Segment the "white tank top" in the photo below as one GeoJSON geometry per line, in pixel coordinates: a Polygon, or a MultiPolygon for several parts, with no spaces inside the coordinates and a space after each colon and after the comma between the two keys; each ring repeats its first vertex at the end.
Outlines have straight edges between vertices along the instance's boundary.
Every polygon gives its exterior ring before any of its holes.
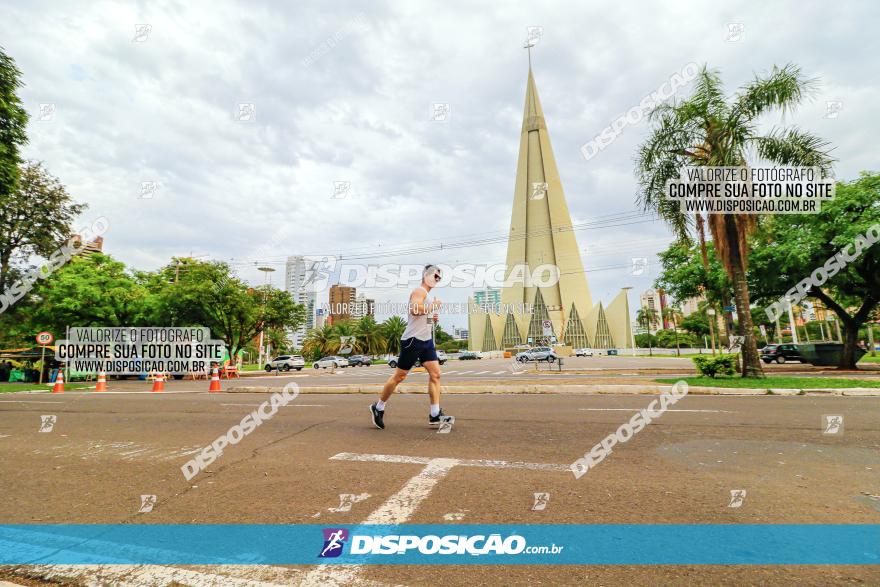
{"type": "MultiPolygon", "coordinates": [[[[406,339],[413,337],[423,341],[432,340],[432,324],[433,322],[431,314],[419,315],[412,314],[411,306],[408,311],[408,319],[407,326],[401,338],[406,339]]],[[[428,294],[428,292],[423,286],[418,286],[428,294]]],[[[427,304],[427,297],[425,302],[427,304]]]]}

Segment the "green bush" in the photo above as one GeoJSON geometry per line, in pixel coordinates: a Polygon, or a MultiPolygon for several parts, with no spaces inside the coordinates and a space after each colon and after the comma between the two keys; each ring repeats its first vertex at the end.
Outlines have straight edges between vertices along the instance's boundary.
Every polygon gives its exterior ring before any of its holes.
{"type": "Polygon", "coordinates": [[[736,355],[731,354],[727,355],[700,355],[691,358],[697,367],[698,372],[702,375],[714,378],[717,375],[732,375],[735,373],[736,355]]]}

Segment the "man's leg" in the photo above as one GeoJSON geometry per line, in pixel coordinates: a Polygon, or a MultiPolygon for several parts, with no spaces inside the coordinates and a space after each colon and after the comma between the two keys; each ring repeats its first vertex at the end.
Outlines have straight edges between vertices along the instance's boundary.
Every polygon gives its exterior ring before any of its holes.
{"type": "Polygon", "coordinates": [[[370,405],[370,411],[373,424],[376,428],[384,429],[384,417],[385,403],[390,397],[401,382],[405,379],[408,374],[408,370],[405,370],[398,367],[385,384],[380,395],[380,400],[370,405]]]}
{"type": "Polygon", "coordinates": [[[384,386],[379,399],[384,403],[389,399],[400,383],[404,381],[407,376],[409,371],[400,368],[396,368],[394,373],[388,379],[384,386]]]}
{"type": "Polygon", "coordinates": [[[438,360],[431,360],[423,363],[429,376],[428,390],[430,401],[429,425],[434,426],[439,426],[446,417],[440,407],[440,378],[441,372],[438,360]]]}
{"type": "Polygon", "coordinates": [[[433,361],[428,361],[423,364],[429,376],[428,389],[430,404],[439,406],[440,400],[440,378],[441,374],[439,362],[435,360],[433,361]]]}

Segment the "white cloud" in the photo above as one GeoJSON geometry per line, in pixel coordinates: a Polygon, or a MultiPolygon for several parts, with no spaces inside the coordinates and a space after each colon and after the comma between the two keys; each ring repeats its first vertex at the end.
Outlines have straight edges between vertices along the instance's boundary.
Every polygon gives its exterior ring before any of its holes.
{"type": "MultiPolygon", "coordinates": [[[[878,82],[865,66],[880,48],[873,29],[878,9],[870,2],[851,3],[837,10],[817,2],[645,5],[623,3],[483,6],[413,2],[372,6],[301,1],[284,7],[249,3],[168,2],[133,5],[108,2],[4,2],[0,37],[25,74],[22,97],[32,112],[43,102],[57,104],[54,122],[31,122],[26,156],[44,160],[77,199],[90,204],[85,219],[104,214],[112,222],[104,244],[112,255],[141,269],[154,269],[173,255],[195,253],[244,263],[282,227],[288,229],[274,261],[290,254],[359,250],[508,229],[527,65],[522,45],[528,25],[543,26],[544,36],[532,53],[535,76],[574,221],[635,209],[632,152],[648,131],[646,122],[627,129],[613,145],[586,163],[578,148],[690,60],[720,69],[730,91],[772,65],[795,62],[824,83],[815,100],[787,120],[819,133],[836,146],[838,177],[851,177],[872,164],[878,82]],[[237,122],[233,117],[238,103],[255,104],[256,122],[237,122]],[[450,103],[450,121],[429,121],[431,103],[450,103]],[[330,199],[334,181],[351,181],[352,194],[344,199],[330,199]],[[744,23],[743,39],[733,44],[724,40],[729,22],[744,23]],[[155,199],[138,199],[143,180],[161,183],[155,199]],[[826,99],[845,103],[838,119],[824,119],[826,99]],[[147,40],[133,43],[136,23],[151,26],[147,40]]],[[[631,256],[652,255],[669,235],[661,223],[578,232],[581,247],[605,252],[602,257],[584,257],[588,268],[629,264],[631,256]],[[613,250],[613,242],[634,243],[613,250]]],[[[587,273],[596,299],[626,284],[645,289],[656,275],[656,262],[647,274],[633,279],[624,268],[587,273]]],[[[503,244],[420,257],[389,259],[396,262],[502,261],[503,244]]],[[[258,272],[238,264],[243,276],[259,280],[258,272]]],[[[464,292],[448,292],[449,301],[464,300],[464,292]]]]}

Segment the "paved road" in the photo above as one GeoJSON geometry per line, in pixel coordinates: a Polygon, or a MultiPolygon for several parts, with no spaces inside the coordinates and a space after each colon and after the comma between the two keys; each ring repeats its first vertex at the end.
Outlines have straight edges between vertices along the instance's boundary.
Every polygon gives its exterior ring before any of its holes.
{"type": "MultiPolygon", "coordinates": [[[[548,379],[569,381],[573,383],[587,379],[598,380],[632,379],[651,381],[660,377],[692,376],[697,374],[690,359],[634,357],[579,357],[567,359],[562,372],[541,363],[537,372],[532,365],[521,365],[510,359],[485,359],[474,361],[449,360],[442,368],[444,384],[456,384],[502,382],[538,383],[548,379]]],[[[386,365],[374,365],[369,367],[350,367],[333,371],[309,369],[297,372],[266,374],[262,372],[237,379],[221,381],[223,389],[245,386],[282,386],[291,380],[302,386],[314,387],[348,385],[375,386],[378,391],[393,371],[386,365]]],[[[766,373],[806,377],[816,375],[820,370],[812,366],[795,364],[777,365],[766,366],[766,373]]],[[[112,391],[141,391],[150,389],[153,383],[134,380],[111,380],[108,385],[112,391]]],[[[165,388],[170,391],[199,391],[208,389],[208,381],[168,381],[165,388]]],[[[833,370],[822,372],[822,377],[880,377],[880,367],[858,373],[838,373],[833,370]]],[[[406,383],[427,383],[427,376],[423,370],[413,370],[406,383]]]]}
{"type": "MultiPolygon", "coordinates": [[[[451,433],[441,435],[426,427],[426,399],[415,395],[395,396],[389,404],[386,431],[369,426],[365,396],[302,395],[188,483],[179,468],[190,456],[222,434],[267,397],[259,394],[154,393],[104,394],[70,392],[63,395],[4,395],[0,401],[0,512],[2,523],[359,523],[375,512],[425,467],[415,463],[366,462],[338,456],[347,453],[560,465],[556,471],[517,469],[501,466],[457,466],[433,481],[423,500],[410,500],[395,510],[409,523],[799,523],[880,523],[880,476],[880,397],[689,396],[577,481],[564,468],[652,399],[644,396],[464,395],[446,397],[444,409],[458,417],[451,433]],[[843,435],[822,435],[823,414],[842,414],[845,422],[843,435]],[[347,512],[334,512],[343,493],[366,496],[347,512]],[[551,494],[545,511],[531,511],[535,491],[551,494]],[[732,489],[748,490],[742,508],[728,508],[732,489]],[[154,511],[139,514],[141,495],[157,495],[154,511]],[[58,417],[51,433],[38,433],[42,414],[58,417]]],[[[357,568],[344,584],[462,585],[591,584],[610,585],[787,584],[880,583],[878,567],[442,567],[390,566],[357,568]]],[[[125,579],[190,584],[223,584],[210,574],[257,578],[275,584],[332,584],[333,576],[316,576],[314,568],[189,568],[178,572],[163,568],[139,569],[125,579]]],[[[94,575],[94,569],[70,568],[65,576],[94,575]]],[[[121,581],[105,571],[108,584],[121,581]]]]}

